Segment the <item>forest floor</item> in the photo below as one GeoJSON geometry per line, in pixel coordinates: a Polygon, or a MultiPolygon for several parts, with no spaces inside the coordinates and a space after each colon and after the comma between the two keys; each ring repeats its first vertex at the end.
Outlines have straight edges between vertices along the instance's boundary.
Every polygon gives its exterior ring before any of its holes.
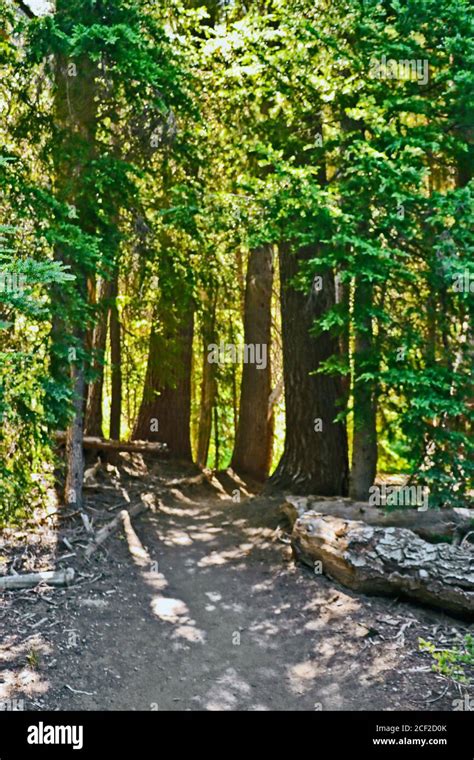
{"type": "Polygon", "coordinates": [[[21,699],[27,710],[453,710],[453,700],[463,696],[458,686],[432,672],[430,656],[419,651],[419,636],[445,646],[472,628],[463,622],[407,602],[355,594],[327,578],[294,563],[279,508],[282,496],[251,496],[244,484],[228,474],[205,478],[165,461],[145,462],[135,455],[123,455],[118,468],[110,464],[87,476],[88,512],[94,516],[94,528],[114,516],[114,508],[145,493],[152,494],[156,508],[133,521],[134,533],[117,532],[86,562],[82,551],[88,540],[79,517],[63,512],[60,523],[48,516],[23,531],[5,530],[1,552],[5,568],[14,560],[17,573],[70,566],[76,569],[76,582],[67,589],[39,588],[3,594],[0,612],[1,646],[0,699],[21,699]],[[242,500],[236,504],[230,496],[239,488],[242,500]],[[64,537],[73,547],[73,555],[63,542],[64,537]]]}

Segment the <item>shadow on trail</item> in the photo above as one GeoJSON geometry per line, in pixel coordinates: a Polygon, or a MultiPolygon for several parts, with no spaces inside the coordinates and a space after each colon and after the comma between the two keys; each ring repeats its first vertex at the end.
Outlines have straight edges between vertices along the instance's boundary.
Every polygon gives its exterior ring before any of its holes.
{"type": "MultiPolygon", "coordinates": [[[[66,590],[28,594],[31,601],[10,601],[8,613],[8,633],[2,699],[26,699],[27,709],[200,710],[287,710],[452,709],[450,693],[430,704],[429,700],[444,688],[418,651],[418,636],[427,637],[432,629],[449,630],[453,620],[390,600],[359,596],[293,562],[284,532],[279,528],[278,497],[257,496],[235,504],[229,497],[233,483],[224,487],[213,479],[169,477],[178,474],[169,471],[134,480],[128,489],[129,499],[154,490],[158,509],[130,523],[93,557],[93,561],[79,566],[84,581],[66,590]]],[[[119,495],[107,492],[111,503],[119,495]]]]}

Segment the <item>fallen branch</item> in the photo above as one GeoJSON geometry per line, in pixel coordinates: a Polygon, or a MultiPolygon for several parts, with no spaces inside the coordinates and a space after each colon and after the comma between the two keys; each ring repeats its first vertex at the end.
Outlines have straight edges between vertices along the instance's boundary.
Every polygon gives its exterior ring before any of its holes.
{"type": "Polygon", "coordinates": [[[453,613],[474,617],[474,557],[472,553],[448,544],[435,544],[424,541],[412,531],[403,528],[370,526],[360,522],[346,520],[315,512],[309,512],[295,522],[292,537],[292,544],[297,558],[316,569],[315,562],[321,562],[319,570],[355,591],[370,594],[402,595],[453,613]]]}
{"type": "Polygon", "coordinates": [[[297,519],[309,511],[313,511],[339,518],[358,521],[362,521],[368,525],[383,527],[397,527],[411,530],[425,540],[433,542],[442,541],[448,541],[456,537],[461,537],[470,531],[474,526],[474,511],[466,509],[451,509],[418,511],[417,509],[405,508],[388,511],[384,509],[370,506],[366,503],[339,499],[329,499],[322,500],[315,497],[308,497],[288,496],[281,508],[293,527],[297,519]]]}
{"type": "Polygon", "coordinates": [[[86,548],[85,553],[86,559],[89,559],[99,546],[100,546],[124,524],[124,512],[128,519],[137,517],[144,512],[150,509],[150,504],[144,501],[131,507],[128,511],[124,510],[112,520],[99,530],[93,539],[86,548]]]}
{"type": "MultiPolygon", "coordinates": [[[[117,451],[143,453],[151,453],[158,454],[162,456],[167,456],[168,452],[167,444],[158,442],[136,441],[129,441],[129,442],[110,440],[106,440],[96,437],[83,437],[83,449],[92,450],[117,451]]],[[[66,433],[62,431],[55,432],[55,438],[58,443],[66,443],[66,433]]]]}
{"type": "Polygon", "coordinates": [[[92,696],[96,694],[98,692],[89,692],[81,690],[74,689],[74,688],[67,684],[64,684],[65,688],[66,688],[75,694],[79,694],[83,695],[92,696]]]}
{"type": "Polygon", "coordinates": [[[0,590],[4,591],[28,588],[32,588],[41,583],[45,583],[51,586],[66,586],[74,580],[74,568],[66,568],[68,569],[57,571],[47,571],[38,573],[13,575],[0,577],[0,590]]]}

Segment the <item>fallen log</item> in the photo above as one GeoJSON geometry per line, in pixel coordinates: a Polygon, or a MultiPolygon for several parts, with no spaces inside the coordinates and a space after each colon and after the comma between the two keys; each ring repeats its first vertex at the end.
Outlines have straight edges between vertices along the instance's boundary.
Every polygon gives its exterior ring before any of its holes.
{"type": "Polygon", "coordinates": [[[66,586],[74,580],[75,571],[72,567],[67,569],[56,571],[49,571],[27,574],[10,575],[0,577],[0,590],[5,591],[29,588],[33,588],[41,583],[45,583],[51,586],[66,586]]]}
{"type": "MultiPolygon", "coordinates": [[[[158,442],[136,441],[128,441],[128,442],[112,440],[106,440],[96,437],[83,437],[83,448],[89,450],[94,450],[113,451],[137,453],[149,453],[158,454],[162,456],[167,456],[169,452],[166,444],[158,442]]],[[[59,431],[54,434],[55,440],[59,443],[66,443],[66,432],[59,431]]]]}
{"type": "Polygon", "coordinates": [[[296,520],[292,536],[292,545],[297,559],[315,568],[315,562],[321,562],[321,572],[355,591],[375,595],[400,595],[463,616],[474,617],[474,553],[448,544],[435,544],[424,541],[412,531],[404,528],[370,526],[358,521],[346,520],[315,512],[309,512],[296,520]]]}
{"type": "Polygon", "coordinates": [[[128,510],[123,510],[113,519],[100,529],[85,549],[85,556],[88,560],[96,550],[100,546],[114,533],[123,525],[125,516],[128,520],[133,517],[137,517],[150,508],[150,504],[144,501],[133,506],[128,510]]]}
{"type": "Polygon", "coordinates": [[[425,540],[430,542],[449,541],[455,539],[459,543],[462,537],[474,528],[474,511],[462,508],[420,511],[412,508],[405,508],[390,510],[370,506],[365,502],[354,502],[349,499],[323,499],[312,497],[288,496],[281,509],[293,527],[297,519],[309,511],[317,512],[344,519],[362,521],[368,525],[383,527],[399,527],[411,530],[425,540]]]}

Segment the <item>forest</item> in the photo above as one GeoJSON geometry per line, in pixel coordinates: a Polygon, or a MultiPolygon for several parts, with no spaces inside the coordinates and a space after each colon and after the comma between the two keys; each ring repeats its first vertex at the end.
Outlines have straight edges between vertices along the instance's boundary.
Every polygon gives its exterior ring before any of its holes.
{"type": "MultiPolygon", "coordinates": [[[[365,657],[374,650],[374,615],[394,618],[393,597],[400,600],[398,645],[408,635],[412,666],[429,663],[418,687],[429,697],[419,709],[452,709],[452,699],[464,700],[474,676],[474,557],[474,385],[474,13],[470,0],[0,0],[0,529],[0,587],[4,592],[8,663],[4,699],[20,694],[34,708],[104,709],[102,687],[70,682],[60,697],[18,682],[18,673],[29,671],[34,683],[47,681],[47,639],[31,644],[58,605],[64,638],[80,627],[80,616],[103,614],[91,604],[67,621],[69,593],[82,605],[99,572],[102,597],[120,616],[138,587],[154,586],[153,613],[170,637],[169,658],[180,660],[175,637],[193,650],[211,634],[190,610],[193,593],[207,594],[206,606],[215,607],[226,588],[224,568],[249,572],[248,589],[283,575],[289,608],[293,594],[303,624],[317,594],[338,592],[348,616],[360,602],[358,631],[367,628],[365,657]],[[167,560],[189,584],[189,599],[163,596],[167,560]],[[25,615],[51,598],[33,632],[25,615]],[[130,558],[141,583],[120,575],[130,558]],[[440,684],[445,693],[430,707],[440,684]]],[[[335,674],[336,692],[294,663],[279,709],[292,706],[301,681],[310,702],[338,709],[411,709],[407,695],[389,707],[375,682],[366,684],[361,707],[354,708],[335,674]]],[[[217,646],[214,683],[201,707],[236,710],[247,699],[237,666],[217,646]]],[[[143,686],[144,702],[177,711],[187,696],[160,696],[143,686]]],[[[228,650],[240,646],[245,626],[229,619],[228,650]]],[[[345,658],[357,664],[358,633],[345,658]]],[[[268,705],[262,695],[246,709],[268,705]]],[[[249,669],[259,666],[258,652],[249,658],[249,669]]]]}

